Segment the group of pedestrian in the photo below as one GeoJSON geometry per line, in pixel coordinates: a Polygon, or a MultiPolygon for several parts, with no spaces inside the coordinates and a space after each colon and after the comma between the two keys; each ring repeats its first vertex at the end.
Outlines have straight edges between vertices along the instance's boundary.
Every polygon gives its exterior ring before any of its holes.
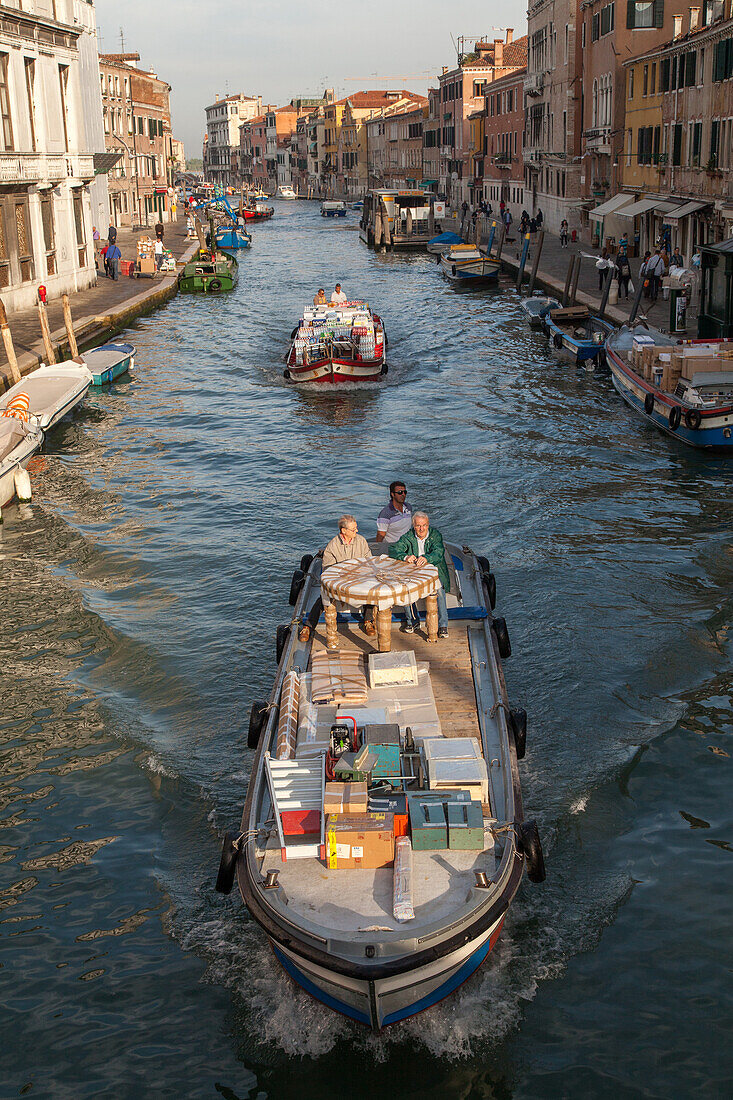
{"type": "Polygon", "coordinates": [[[113,221],[110,221],[106,245],[99,248],[100,234],[96,226],[93,226],[93,238],[95,254],[95,260],[98,266],[98,255],[102,257],[105,275],[115,281],[119,278],[119,262],[121,258],[121,252],[117,244],[117,230],[113,221]]]}

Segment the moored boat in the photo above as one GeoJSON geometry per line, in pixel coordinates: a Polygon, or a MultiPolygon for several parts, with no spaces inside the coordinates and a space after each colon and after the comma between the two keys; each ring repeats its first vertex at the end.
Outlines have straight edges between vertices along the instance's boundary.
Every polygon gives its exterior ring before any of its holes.
{"type": "Polygon", "coordinates": [[[274,215],[274,207],[266,205],[266,202],[258,200],[254,206],[245,206],[242,211],[245,222],[256,222],[271,219],[274,215]]]}
{"type": "Polygon", "coordinates": [[[461,284],[480,285],[497,282],[500,268],[499,262],[491,259],[482,254],[475,244],[451,244],[440,256],[439,264],[442,272],[452,283],[461,284]]]}
{"type": "MultiPolygon", "coordinates": [[[[500,659],[511,653],[505,621],[492,615],[496,587],[487,563],[466,547],[447,548],[449,636],[432,645],[420,627],[411,635],[399,630],[402,613],[386,613],[391,650],[374,654],[354,615],[339,615],[336,651],[320,624],[305,642],[299,639],[297,625],[320,595],[321,559],[305,556],[291,586],[294,628],[278,630],[279,666],[269,703],[253,704],[248,744],[256,749],[240,832],[225,838],[217,889],[228,893],[235,875],[249,914],[263,928],[280,963],[296,982],[326,1006],[376,1030],[414,1015],[448,996],[482,964],[496,942],[525,868],[534,882],[544,879],[544,864],[536,824],[524,820],[517,760],[525,754],[526,715],[509,707],[500,659]]],[[[371,559],[378,571],[389,557],[371,559]]]]}
{"type": "Polygon", "coordinates": [[[662,431],[690,447],[733,455],[733,340],[682,340],[642,326],[631,328],[624,326],[606,339],[606,355],[614,387],[630,407],[662,431]]]}
{"type": "Polygon", "coordinates": [[[0,397],[0,414],[22,393],[28,396],[28,413],[45,433],[82,402],[93,381],[93,376],[85,362],[72,360],[58,364],[42,365],[13,386],[0,397]]]}
{"type": "Polygon", "coordinates": [[[572,306],[554,309],[548,308],[540,312],[544,320],[547,333],[556,351],[577,363],[593,365],[602,357],[606,338],[613,330],[613,325],[592,314],[586,306],[572,306]]]}
{"type": "Polygon", "coordinates": [[[277,189],[275,197],[280,199],[293,200],[297,198],[296,193],[290,185],[280,185],[277,189]]]}
{"type": "Polygon", "coordinates": [[[322,202],[320,212],[322,217],[345,217],[347,212],[346,203],[341,200],[327,200],[322,202]]]}
{"type": "Polygon", "coordinates": [[[386,338],[381,318],[372,312],[368,304],[360,300],[338,305],[314,306],[306,310],[291,336],[291,344],[286,360],[285,379],[295,383],[333,384],[377,381],[386,374],[386,338]]]}
{"type": "Polygon", "coordinates": [[[92,375],[93,385],[98,386],[109,384],[124,374],[134,370],[134,363],[135,347],[131,343],[123,342],[109,342],[83,353],[82,358],[92,375]]]}
{"type": "Polygon", "coordinates": [[[215,227],[216,245],[217,249],[232,249],[237,250],[251,247],[252,240],[251,236],[246,230],[244,225],[237,225],[224,223],[215,227]]]}
{"type": "MultiPolygon", "coordinates": [[[[4,413],[0,415],[0,508],[4,507],[12,501],[16,494],[16,486],[22,471],[24,471],[30,459],[43,443],[43,430],[35,419],[24,420],[4,413]]],[[[27,478],[27,474],[23,473],[22,477],[27,478]]]]}
{"type": "Polygon", "coordinates": [[[560,308],[561,303],[555,298],[544,295],[536,295],[531,297],[527,297],[520,300],[520,306],[524,313],[531,327],[545,330],[546,324],[543,314],[552,310],[560,308]]]}
{"type": "Polygon", "coordinates": [[[231,290],[236,286],[238,278],[238,262],[231,253],[217,250],[213,252],[206,249],[199,249],[195,255],[182,269],[178,275],[178,286],[182,292],[216,293],[231,290]]]}
{"type": "Polygon", "coordinates": [[[441,255],[449,246],[462,244],[463,240],[458,234],[449,231],[435,236],[429,240],[426,246],[428,252],[435,255],[441,255]]]}

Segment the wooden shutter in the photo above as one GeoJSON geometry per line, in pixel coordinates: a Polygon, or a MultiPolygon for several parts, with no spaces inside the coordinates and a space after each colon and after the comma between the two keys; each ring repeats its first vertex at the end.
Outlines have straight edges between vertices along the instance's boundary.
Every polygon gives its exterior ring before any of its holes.
{"type": "Polygon", "coordinates": [[[654,0],[654,27],[658,29],[662,29],[664,24],[664,0],[654,0]]]}
{"type": "Polygon", "coordinates": [[[635,26],[635,11],[636,9],[635,0],[627,0],[627,29],[633,29],[635,26]]]}
{"type": "Polygon", "coordinates": [[[660,80],[660,92],[665,92],[669,90],[670,74],[670,58],[666,58],[661,61],[660,80]]]}
{"type": "Polygon", "coordinates": [[[691,51],[686,56],[685,86],[695,86],[696,68],[696,51],[691,51]]]}

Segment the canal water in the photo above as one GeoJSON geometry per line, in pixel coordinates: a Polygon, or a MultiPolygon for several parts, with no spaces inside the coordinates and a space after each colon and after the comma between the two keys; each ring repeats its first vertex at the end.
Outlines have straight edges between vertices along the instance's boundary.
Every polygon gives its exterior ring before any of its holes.
{"type": "Polygon", "coordinates": [[[136,376],[92,397],[33,463],[34,503],[9,509],[0,532],[0,996],[3,1007],[0,1096],[68,1097],[399,1098],[720,1096],[730,1089],[732,823],[731,782],[732,465],[686,452],[641,424],[616,397],[606,373],[588,374],[560,364],[522,322],[514,292],[455,292],[428,256],[373,255],[359,240],[355,219],[322,221],[316,204],[278,203],[273,223],[256,226],[235,293],[218,299],[178,298],[127,333],[137,346],[136,376]],[[538,818],[549,871],[545,885],[523,883],[496,950],[482,970],[444,1004],[377,1037],[326,1011],[289,983],[235,894],[223,899],[213,889],[222,830],[238,824],[251,763],[245,734],[250,703],[267,694],[275,668],[275,629],[288,618],[289,579],[302,554],[325,543],[340,512],[352,511],[368,535],[395,476],[446,534],[490,556],[514,651],[505,668],[511,700],[529,711],[529,748],[521,769],[526,813],[538,818]],[[339,395],[293,391],[281,377],[288,334],[312,293],[338,282],[383,314],[391,340],[385,385],[339,395]]]}

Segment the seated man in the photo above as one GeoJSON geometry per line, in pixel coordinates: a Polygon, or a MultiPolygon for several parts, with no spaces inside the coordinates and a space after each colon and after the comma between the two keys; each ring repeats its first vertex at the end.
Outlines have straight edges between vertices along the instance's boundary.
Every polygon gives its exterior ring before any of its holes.
{"type": "Polygon", "coordinates": [[[345,304],[348,300],[346,294],[342,291],[340,283],[337,283],[331,297],[331,304],[336,305],[345,304]]]}
{"type": "MultiPolygon", "coordinates": [[[[396,543],[389,545],[388,552],[390,557],[420,566],[427,564],[435,566],[438,570],[441,587],[437,590],[438,622],[438,638],[448,638],[448,619],[446,599],[446,593],[450,591],[450,580],[445,558],[445,552],[442,535],[438,530],[430,527],[428,514],[421,512],[414,512],[412,519],[413,529],[405,533],[396,543]]],[[[406,633],[413,633],[420,620],[415,604],[408,607],[408,620],[404,628],[406,633]]]]}
{"type": "MultiPolygon", "coordinates": [[[[365,538],[358,534],[358,525],[354,516],[346,514],[340,517],[338,522],[339,532],[327,545],[323,553],[322,568],[324,570],[335,563],[351,559],[363,559],[373,556],[365,538]]],[[[307,621],[302,625],[298,636],[300,641],[307,641],[319,621],[324,605],[332,601],[322,593],[316,600],[308,615],[307,621]]],[[[374,606],[366,605],[363,609],[364,632],[370,636],[376,633],[374,622],[374,606]]]]}
{"type": "Polygon", "coordinates": [[[328,302],[326,298],[324,288],[320,288],[317,293],[313,300],[314,306],[323,305],[328,305],[328,302]]]}

